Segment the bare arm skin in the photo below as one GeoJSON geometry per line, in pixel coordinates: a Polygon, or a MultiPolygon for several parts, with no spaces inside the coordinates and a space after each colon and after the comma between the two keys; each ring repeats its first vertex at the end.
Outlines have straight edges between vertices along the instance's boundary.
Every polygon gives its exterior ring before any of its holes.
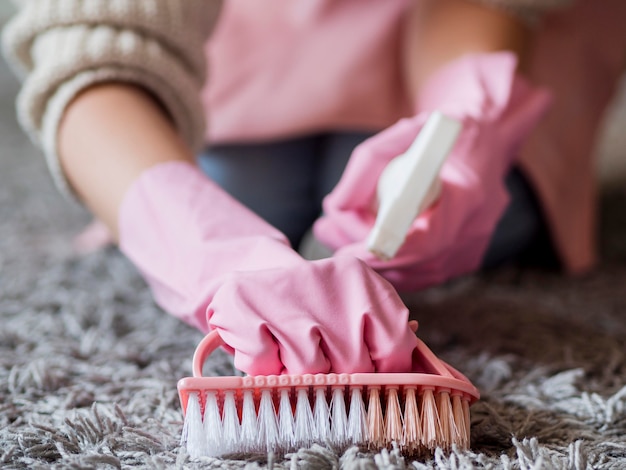
{"type": "Polygon", "coordinates": [[[523,71],[530,46],[531,38],[530,29],[520,20],[504,12],[466,0],[426,0],[414,3],[405,27],[404,50],[405,77],[414,103],[418,95],[418,91],[430,75],[446,63],[467,53],[510,51],[516,53],[520,62],[519,69],[523,71]]]}
{"type": "Polygon", "coordinates": [[[138,87],[116,83],[95,86],[84,91],[68,107],[59,130],[59,150],[62,168],[73,189],[94,215],[104,222],[117,241],[117,224],[119,208],[126,191],[143,170],[160,163],[173,160],[194,161],[193,155],[179,137],[167,116],[151,96],[138,87]]]}

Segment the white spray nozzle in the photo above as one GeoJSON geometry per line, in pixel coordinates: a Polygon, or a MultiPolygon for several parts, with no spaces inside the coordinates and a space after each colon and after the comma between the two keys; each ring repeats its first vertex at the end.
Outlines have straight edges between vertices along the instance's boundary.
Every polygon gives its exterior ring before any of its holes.
{"type": "Polygon", "coordinates": [[[461,130],[461,123],[438,112],[433,112],[416,138],[407,151],[395,158],[386,166],[379,179],[377,189],[379,205],[376,222],[368,237],[367,244],[370,251],[380,258],[386,260],[393,258],[403,243],[414,219],[438,197],[439,189],[439,172],[454,144],[461,130]]]}

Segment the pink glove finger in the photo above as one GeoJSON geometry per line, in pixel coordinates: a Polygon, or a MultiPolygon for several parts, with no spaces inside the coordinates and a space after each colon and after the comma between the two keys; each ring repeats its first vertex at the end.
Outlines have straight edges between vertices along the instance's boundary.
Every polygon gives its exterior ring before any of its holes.
{"type": "Polygon", "coordinates": [[[350,347],[346,344],[346,336],[354,344],[359,344],[363,355],[368,354],[375,371],[396,372],[410,370],[411,353],[415,346],[415,337],[408,324],[408,310],[390,284],[371,270],[366,264],[354,258],[337,256],[332,263],[327,260],[319,261],[320,275],[331,279],[334,284],[340,282],[342,293],[339,305],[335,300],[338,322],[335,328],[323,331],[324,338],[328,345],[333,345],[330,355],[334,364],[349,363],[354,346],[350,347]],[[349,325],[347,330],[344,325],[349,325]]]}
{"type": "Polygon", "coordinates": [[[353,258],[336,258],[304,263],[296,268],[238,273],[225,283],[215,296],[207,312],[210,326],[217,329],[224,340],[234,350],[236,367],[253,374],[400,371],[410,370],[412,352],[415,347],[415,337],[408,324],[408,312],[391,285],[377,275],[363,263],[353,258]]]}
{"type": "Polygon", "coordinates": [[[399,290],[410,290],[441,283],[452,277],[467,273],[481,261],[495,226],[506,206],[509,197],[503,184],[487,188],[480,187],[474,190],[475,195],[482,191],[480,198],[492,198],[488,207],[478,210],[483,204],[478,204],[474,210],[469,209],[465,203],[467,198],[467,186],[463,185],[458,186],[444,181],[444,190],[436,205],[415,220],[408,234],[407,239],[394,258],[387,261],[381,260],[368,251],[365,241],[349,244],[337,250],[336,255],[345,256],[354,256],[360,258],[391,282],[399,290]]]}
{"type": "Polygon", "coordinates": [[[377,181],[382,171],[391,158],[400,154],[407,150],[425,119],[425,115],[419,119],[403,119],[393,126],[360,144],[354,151],[339,183],[333,191],[324,202],[324,211],[330,210],[352,208],[363,208],[372,209],[371,204],[375,195],[377,181]]]}
{"type": "MultiPolygon", "coordinates": [[[[218,330],[225,343],[234,351],[235,366],[240,370],[255,375],[290,373],[321,373],[329,371],[331,367],[329,360],[320,346],[321,340],[315,329],[306,306],[294,304],[294,287],[290,284],[294,280],[299,283],[310,283],[311,278],[304,278],[293,270],[270,269],[255,271],[235,273],[221,286],[206,312],[210,327],[218,330]]],[[[302,298],[303,305],[308,302],[302,298]]],[[[302,294],[296,292],[296,297],[302,294]]]]}
{"type": "Polygon", "coordinates": [[[374,223],[376,215],[376,184],[385,166],[391,159],[407,150],[426,117],[424,116],[419,119],[403,119],[391,127],[364,142],[355,149],[340,181],[332,192],[323,201],[324,216],[315,222],[313,230],[317,238],[331,249],[335,250],[342,246],[364,239],[374,223]]]}
{"type": "Polygon", "coordinates": [[[75,252],[79,254],[86,254],[97,251],[113,244],[114,242],[113,238],[109,230],[104,223],[97,219],[94,219],[91,223],[84,228],[72,241],[72,246],[75,252]]]}
{"type": "Polygon", "coordinates": [[[329,248],[333,250],[336,250],[343,246],[364,240],[374,224],[376,216],[374,212],[370,210],[340,210],[334,209],[330,213],[326,213],[315,222],[313,229],[316,238],[329,248]]]}

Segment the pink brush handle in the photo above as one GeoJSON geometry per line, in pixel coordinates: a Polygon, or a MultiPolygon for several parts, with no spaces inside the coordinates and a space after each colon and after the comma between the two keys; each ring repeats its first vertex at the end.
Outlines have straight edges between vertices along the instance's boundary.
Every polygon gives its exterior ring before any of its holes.
{"type": "Polygon", "coordinates": [[[191,392],[201,392],[207,390],[218,390],[263,389],[281,387],[364,387],[418,387],[442,390],[447,390],[451,395],[460,394],[472,404],[480,398],[480,392],[465,376],[444,362],[438,359],[422,341],[416,337],[416,354],[420,357],[415,360],[420,362],[429,372],[393,373],[346,373],[275,375],[203,377],[202,368],[209,355],[220,346],[225,344],[215,329],[199,342],[193,357],[193,377],[182,378],[177,384],[183,409],[186,410],[188,397],[191,392]]]}
{"type": "Polygon", "coordinates": [[[208,356],[216,349],[224,344],[224,342],[215,329],[206,335],[199,343],[195,351],[192,362],[193,377],[203,377],[202,370],[208,356]]]}
{"type": "MultiPolygon", "coordinates": [[[[202,371],[204,364],[211,353],[219,347],[225,344],[216,330],[213,330],[201,340],[196,349],[193,357],[192,364],[193,376],[197,378],[203,377],[202,371]]],[[[425,362],[427,362],[436,373],[440,376],[462,380],[470,383],[470,381],[461,373],[437,357],[422,340],[416,337],[417,350],[425,362]]]]}

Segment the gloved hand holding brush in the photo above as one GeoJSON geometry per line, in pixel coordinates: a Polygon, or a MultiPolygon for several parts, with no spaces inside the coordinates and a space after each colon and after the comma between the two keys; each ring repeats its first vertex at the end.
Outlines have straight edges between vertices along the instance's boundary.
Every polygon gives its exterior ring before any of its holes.
{"type": "Polygon", "coordinates": [[[293,251],[282,234],[234,200],[209,180],[193,165],[182,162],[170,162],[157,165],[143,172],[126,193],[120,209],[119,226],[119,247],[143,273],[161,307],[204,331],[214,327],[234,354],[236,367],[247,373],[262,374],[336,372],[405,372],[411,369],[412,353],[416,346],[415,337],[408,324],[408,311],[390,284],[356,258],[342,257],[314,262],[306,261],[293,251]]]}
{"type": "Polygon", "coordinates": [[[315,224],[315,233],[318,239],[336,251],[336,255],[349,255],[361,258],[401,290],[412,290],[435,284],[474,270],[479,267],[492,233],[508,202],[508,194],[504,185],[504,178],[523,140],[544,113],[550,101],[547,93],[533,88],[516,73],[516,57],[511,53],[472,54],[457,59],[438,71],[421,90],[416,117],[401,121],[357,147],[337,187],[324,201],[324,216],[315,224]],[[461,122],[463,127],[459,138],[440,173],[441,193],[437,201],[413,222],[405,242],[393,260],[383,261],[367,250],[365,241],[376,220],[376,190],[379,176],[388,163],[407,149],[420,131],[431,111],[438,111],[461,122]]]}

